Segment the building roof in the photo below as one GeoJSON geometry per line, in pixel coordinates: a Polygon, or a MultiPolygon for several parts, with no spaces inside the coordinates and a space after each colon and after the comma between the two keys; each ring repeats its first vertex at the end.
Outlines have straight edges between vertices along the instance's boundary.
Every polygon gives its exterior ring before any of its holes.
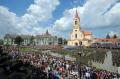
{"type": "Polygon", "coordinates": [[[85,36],[88,35],[92,35],[92,32],[84,31],[83,32],[85,36]]]}
{"type": "Polygon", "coordinates": [[[76,10],[75,18],[78,18],[80,21],[80,18],[78,14],[77,9],[76,10]]]}
{"type": "Polygon", "coordinates": [[[120,38],[108,38],[110,39],[104,38],[96,38],[95,41],[98,42],[110,42],[115,43],[116,42],[120,42],[120,38]]]}
{"type": "Polygon", "coordinates": [[[19,35],[23,38],[31,38],[33,36],[31,35],[19,35]]]}
{"type": "Polygon", "coordinates": [[[37,38],[41,38],[48,37],[55,37],[57,36],[53,36],[50,34],[49,33],[47,29],[46,33],[45,33],[41,35],[36,35],[37,38]]]}
{"type": "Polygon", "coordinates": [[[13,34],[7,34],[3,37],[6,38],[16,38],[17,35],[13,34]]]}
{"type": "MultiPolygon", "coordinates": [[[[7,39],[9,38],[14,39],[15,39],[17,35],[13,34],[7,34],[3,37],[7,39]]],[[[31,38],[32,35],[18,35],[21,36],[23,38],[31,38]]]]}

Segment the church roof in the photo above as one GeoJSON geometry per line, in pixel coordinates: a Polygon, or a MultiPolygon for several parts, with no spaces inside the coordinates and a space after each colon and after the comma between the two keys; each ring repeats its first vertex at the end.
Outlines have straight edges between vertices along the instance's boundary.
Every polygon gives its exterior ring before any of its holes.
{"type": "Polygon", "coordinates": [[[83,31],[83,32],[85,36],[88,35],[92,35],[92,33],[91,32],[83,31]]]}
{"type": "Polygon", "coordinates": [[[44,35],[50,35],[47,29],[46,32],[44,35]]]}
{"type": "Polygon", "coordinates": [[[79,17],[77,9],[76,10],[75,18],[78,18],[80,21],[80,17],[79,17]]]}
{"type": "Polygon", "coordinates": [[[37,38],[41,38],[48,37],[52,37],[52,38],[56,36],[52,36],[48,31],[47,29],[46,33],[45,33],[41,35],[36,35],[37,38]]]}
{"type": "Polygon", "coordinates": [[[19,35],[23,38],[31,38],[33,36],[31,35],[19,35]]]}

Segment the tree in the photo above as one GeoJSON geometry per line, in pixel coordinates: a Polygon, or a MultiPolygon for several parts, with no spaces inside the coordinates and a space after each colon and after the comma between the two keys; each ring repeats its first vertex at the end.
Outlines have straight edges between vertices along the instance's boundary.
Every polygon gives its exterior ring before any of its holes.
{"type": "Polygon", "coordinates": [[[31,36],[30,40],[30,44],[33,44],[34,42],[34,36],[31,36]]]}
{"type": "Polygon", "coordinates": [[[106,38],[108,38],[109,40],[110,37],[109,33],[108,35],[107,33],[106,38]]]}
{"type": "Polygon", "coordinates": [[[115,34],[114,33],[113,38],[117,38],[117,35],[115,34]]]}
{"type": "Polygon", "coordinates": [[[3,41],[4,40],[0,39],[0,45],[3,45],[3,41]]]}
{"type": "Polygon", "coordinates": [[[23,43],[23,38],[21,36],[17,36],[15,39],[15,43],[18,45],[21,45],[22,41],[23,43]]]}
{"type": "Polygon", "coordinates": [[[58,38],[58,44],[62,45],[63,43],[63,39],[62,38],[58,38]]]}
{"type": "Polygon", "coordinates": [[[64,39],[64,43],[66,46],[67,42],[67,41],[68,40],[64,39]]]}

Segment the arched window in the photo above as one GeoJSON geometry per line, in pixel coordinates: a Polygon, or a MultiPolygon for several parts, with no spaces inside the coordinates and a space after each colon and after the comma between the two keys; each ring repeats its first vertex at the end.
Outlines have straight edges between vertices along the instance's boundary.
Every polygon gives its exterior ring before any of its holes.
{"type": "Polygon", "coordinates": [[[77,24],[77,21],[75,21],[75,24],[77,24]]]}
{"type": "Polygon", "coordinates": [[[75,38],[77,38],[77,34],[75,34],[75,38]]]}
{"type": "Polygon", "coordinates": [[[82,45],[82,42],[79,42],[79,45],[82,45]]]}
{"type": "Polygon", "coordinates": [[[78,46],[78,43],[76,41],[75,45],[78,46]]]}

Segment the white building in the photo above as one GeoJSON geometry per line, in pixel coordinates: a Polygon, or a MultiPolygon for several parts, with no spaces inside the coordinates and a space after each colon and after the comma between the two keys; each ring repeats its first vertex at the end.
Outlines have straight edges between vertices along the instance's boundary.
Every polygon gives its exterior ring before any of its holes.
{"type": "Polygon", "coordinates": [[[13,34],[6,34],[4,37],[4,43],[2,44],[7,45],[14,45],[15,44],[15,40],[13,39],[15,39],[17,35],[13,34]]]}
{"type": "Polygon", "coordinates": [[[82,45],[86,46],[90,46],[92,42],[92,33],[90,32],[83,31],[80,26],[80,16],[79,18],[78,13],[76,9],[76,14],[74,18],[73,25],[73,30],[70,35],[70,39],[68,41],[68,46],[78,46],[82,45]]]}
{"type": "MultiPolygon", "coordinates": [[[[49,34],[48,29],[45,34],[33,36],[31,35],[18,35],[22,37],[21,38],[23,39],[22,45],[32,45],[30,44],[34,45],[32,44],[37,45],[58,45],[58,40],[57,36],[51,36],[53,35],[49,34]]],[[[17,35],[10,34],[6,34],[4,37],[4,45],[8,44],[9,45],[14,45],[15,43],[15,39],[17,35]]]]}
{"type": "Polygon", "coordinates": [[[35,44],[38,45],[58,45],[58,40],[57,36],[51,36],[53,35],[49,34],[48,29],[45,34],[41,35],[36,35],[35,38],[35,44]]]}

